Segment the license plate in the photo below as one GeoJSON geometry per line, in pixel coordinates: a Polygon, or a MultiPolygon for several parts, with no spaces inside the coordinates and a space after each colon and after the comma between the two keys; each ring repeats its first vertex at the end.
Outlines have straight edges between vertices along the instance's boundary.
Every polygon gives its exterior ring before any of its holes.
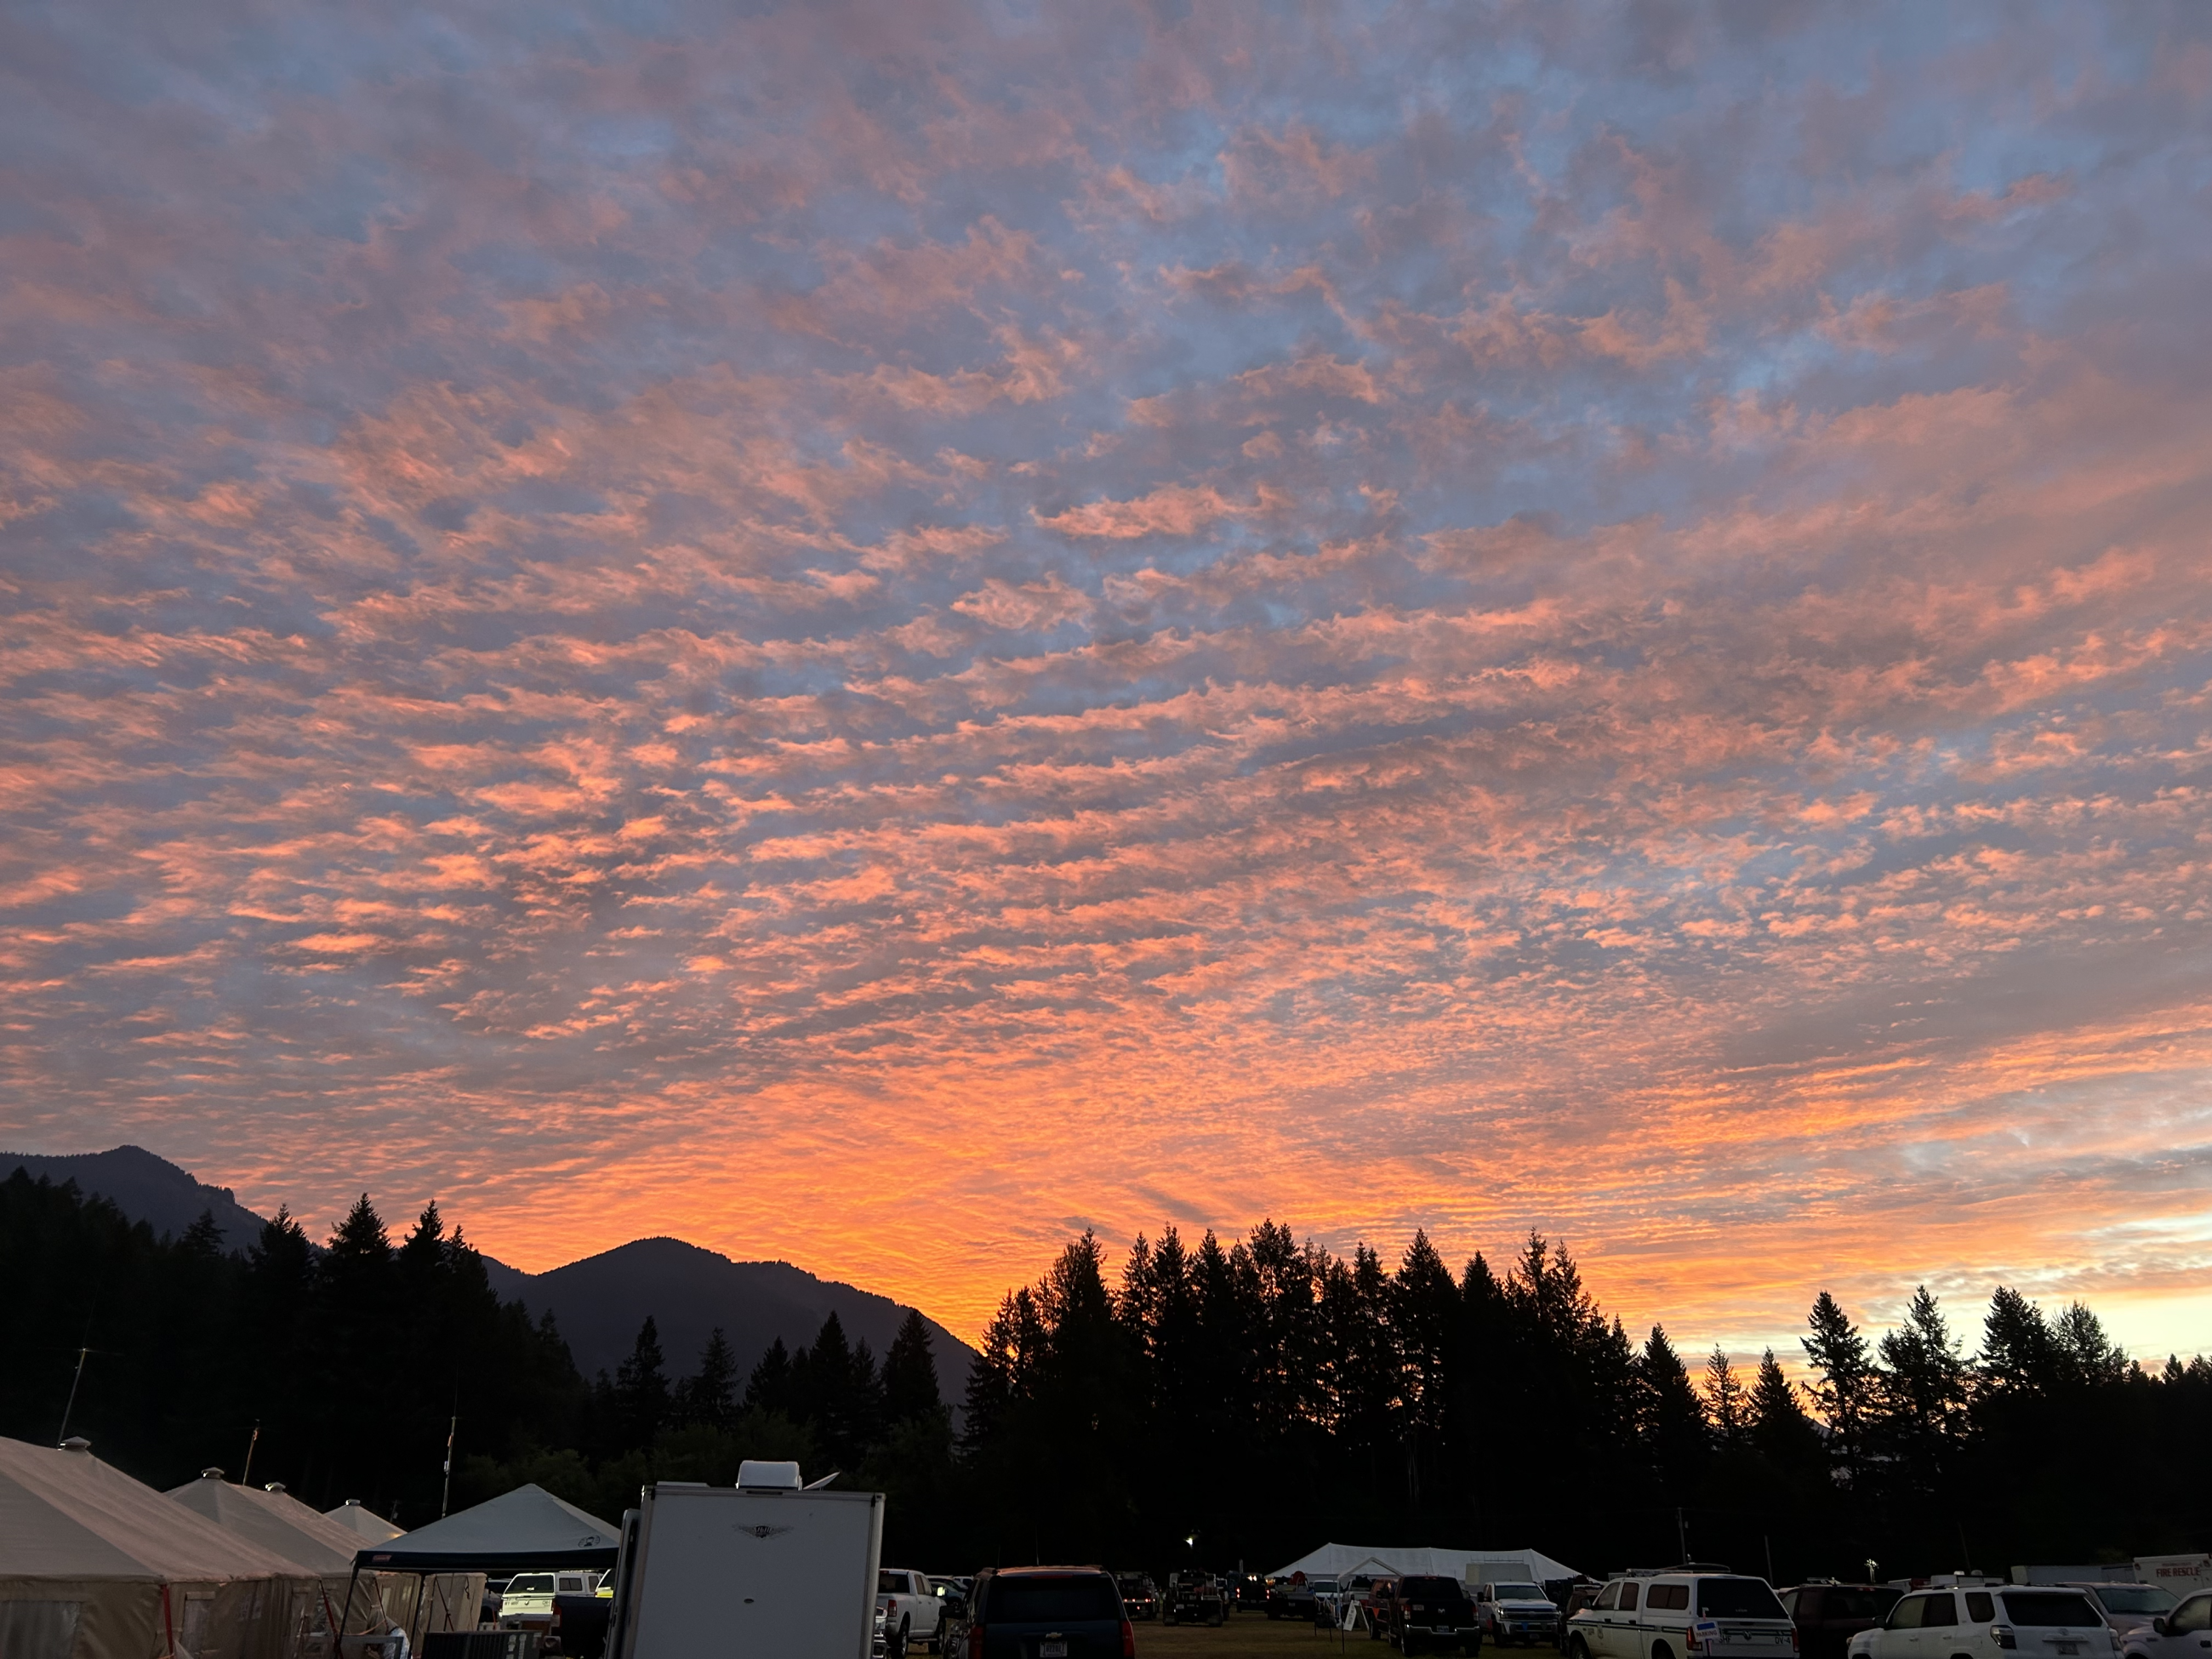
{"type": "Polygon", "coordinates": [[[1063,1641],[1047,1641],[1041,1643],[1039,1650],[1040,1659],[1067,1659],[1068,1644],[1063,1641]]]}

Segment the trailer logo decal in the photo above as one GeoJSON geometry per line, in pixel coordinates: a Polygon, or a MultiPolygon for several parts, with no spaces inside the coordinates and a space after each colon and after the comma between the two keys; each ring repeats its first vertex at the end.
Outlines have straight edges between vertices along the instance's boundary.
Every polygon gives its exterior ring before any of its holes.
{"type": "Polygon", "coordinates": [[[781,1535],[793,1529],[790,1525],[778,1526],[762,1524],[754,1526],[739,1526],[734,1529],[742,1534],[752,1536],[763,1540],[781,1535]]]}

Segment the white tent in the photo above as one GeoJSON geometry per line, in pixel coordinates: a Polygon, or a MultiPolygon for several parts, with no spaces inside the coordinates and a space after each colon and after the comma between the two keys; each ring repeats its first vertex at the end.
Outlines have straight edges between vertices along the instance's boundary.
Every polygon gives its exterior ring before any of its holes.
{"type": "Polygon", "coordinates": [[[226,1530],[92,1456],[82,1440],[59,1450],[0,1438],[0,1655],[20,1659],[289,1659],[320,1595],[320,1584],[307,1567],[226,1530]]]}
{"type": "Polygon", "coordinates": [[[220,1470],[209,1469],[199,1479],[172,1490],[166,1496],[240,1536],[313,1570],[322,1580],[326,1599],[321,1610],[325,1625],[344,1607],[343,1629],[357,1632],[369,1628],[377,1615],[407,1630],[412,1646],[420,1647],[422,1635],[438,1631],[473,1628],[480,1614],[483,1583],[482,1574],[356,1574],[355,1561],[365,1535],[291,1498],[279,1486],[255,1488],[228,1483],[220,1470]]]}
{"type": "Polygon", "coordinates": [[[357,1536],[356,1549],[364,1544],[380,1544],[401,1535],[404,1530],[364,1506],[358,1498],[349,1498],[337,1507],[323,1512],[323,1517],[357,1536]]]}
{"type": "Polygon", "coordinates": [[[1340,1581],[1361,1573],[1376,1576],[1435,1575],[1459,1579],[1470,1583],[1518,1581],[1535,1583],[1579,1577],[1575,1570],[1533,1549],[1481,1549],[1425,1547],[1370,1547],[1330,1542],[1276,1570],[1270,1577],[1288,1577],[1302,1572],[1309,1578],[1328,1577],[1340,1581]]]}

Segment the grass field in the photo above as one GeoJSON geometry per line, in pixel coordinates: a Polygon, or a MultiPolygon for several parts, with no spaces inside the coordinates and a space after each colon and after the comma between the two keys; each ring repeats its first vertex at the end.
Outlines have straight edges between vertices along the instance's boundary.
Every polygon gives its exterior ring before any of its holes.
{"type": "Polygon", "coordinates": [[[1396,1659],[1394,1650],[1360,1631],[1348,1634],[1319,1629],[1308,1623],[1271,1620],[1249,1612],[1233,1616],[1220,1628],[1140,1623],[1135,1627],[1138,1659],[1323,1659],[1340,1652],[1350,1659],[1396,1659]]]}

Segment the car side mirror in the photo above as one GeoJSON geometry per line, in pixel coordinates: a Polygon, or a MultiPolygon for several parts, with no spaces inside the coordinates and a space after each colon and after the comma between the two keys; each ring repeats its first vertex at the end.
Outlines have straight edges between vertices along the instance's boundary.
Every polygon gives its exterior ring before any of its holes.
{"type": "Polygon", "coordinates": [[[2150,1627],[2155,1635],[2164,1637],[2169,1634],[2166,1618],[2163,1615],[2155,1615],[2150,1621],[2150,1627]]]}

